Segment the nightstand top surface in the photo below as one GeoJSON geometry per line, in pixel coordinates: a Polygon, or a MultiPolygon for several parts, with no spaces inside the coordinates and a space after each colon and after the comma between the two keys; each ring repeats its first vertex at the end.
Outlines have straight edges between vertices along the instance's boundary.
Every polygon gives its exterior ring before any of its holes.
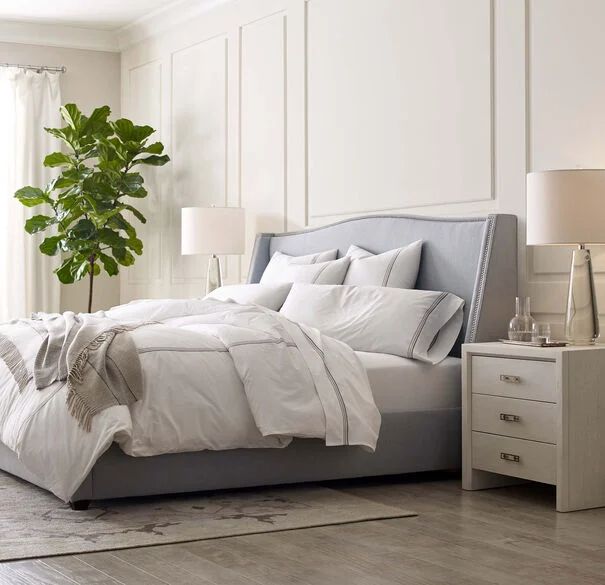
{"type": "Polygon", "coordinates": [[[605,351],[605,344],[599,344],[578,346],[550,347],[545,348],[510,344],[499,342],[486,342],[484,343],[467,343],[462,345],[463,353],[476,353],[493,355],[520,356],[549,359],[555,359],[559,355],[566,352],[605,351]]]}

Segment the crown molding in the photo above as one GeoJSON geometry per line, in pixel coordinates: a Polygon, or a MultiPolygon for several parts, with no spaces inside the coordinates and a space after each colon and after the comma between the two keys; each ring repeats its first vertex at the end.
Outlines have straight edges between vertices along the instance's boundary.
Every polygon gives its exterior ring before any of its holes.
{"type": "Polygon", "coordinates": [[[116,31],[112,31],[62,25],[5,20],[0,22],[0,42],[16,43],[79,49],[120,52],[116,31]]]}
{"type": "Polygon", "coordinates": [[[214,8],[228,3],[233,0],[176,0],[170,4],[155,11],[117,30],[117,41],[121,51],[148,38],[159,34],[184,22],[189,21],[214,8]]]}

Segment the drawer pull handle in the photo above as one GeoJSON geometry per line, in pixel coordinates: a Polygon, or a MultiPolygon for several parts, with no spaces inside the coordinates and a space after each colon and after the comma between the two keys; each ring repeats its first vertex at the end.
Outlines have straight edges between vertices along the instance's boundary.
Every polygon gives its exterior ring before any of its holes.
{"type": "Polygon", "coordinates": [[[504,413],[500,413],[499,417],[501,421],[512,422],[520,422],[520,416],[511,414],[504,413]]]}
{"type": "Polygon", "coordinates": [[[520,462],[520,457],[517,455],[512,454],[508,453],[502,452],[500,454],[500,458],[507,461],[516,462],[520,462]]]}
{"type": "Polygon", "coordinates": [[[521,378],[518,376],[502,374],[500,376],[500,381],[504,382],[509,383],[519,384],[521,382],[521,378]]]}

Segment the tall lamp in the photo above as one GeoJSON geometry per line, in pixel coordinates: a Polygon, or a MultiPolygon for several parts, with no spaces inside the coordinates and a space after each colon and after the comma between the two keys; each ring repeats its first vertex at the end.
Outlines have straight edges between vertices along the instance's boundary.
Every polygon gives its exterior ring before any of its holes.
{"type": "Polygon", "coordinates": [[[591,256],[590,251],[586,246],[590,244],[605,244],[605,170],[576,169],[535,172],[527,174],[527,245],[577,245],[572,255],[565,321],[565,337],[573,344],[593,344],[599,335],[599,321],[591,256]]]}
{"type": "Polygon", "coordinates": [[[221,264],[218,255],[243,254],[245,250],[245,212],[243,208],[229,207],[211,207],[207,208],[195,207],[182,208],[181,250],[183,255],[210,254],[206,285],[206,295],[222,285],[222,277],[221,264]]]}

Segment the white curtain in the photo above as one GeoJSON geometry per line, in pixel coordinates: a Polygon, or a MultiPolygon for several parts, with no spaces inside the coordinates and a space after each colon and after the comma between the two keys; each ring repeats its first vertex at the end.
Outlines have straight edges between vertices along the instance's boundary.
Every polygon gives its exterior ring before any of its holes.
{"type": "Polygon", "coordinates": [[[56,172],[43,166],[42,162],[46,154],[60,149],[59,142],[44,131],[44,127],[57,127],[61,125],[59,110],[61,104],[60,85],[60,74],[45,72],[41,73],[14,68],[0,67],[0,322],[13,318],[28,316],[33,311],[54,312],[59,310],[60,298],[60,285],[53,271],[59,264],[60,258],[42,255],[37,247],[48,233],[31,235],[24,232],[24,222],[33,215],[49,213],[43,207],[25,208],[14,197],[15,191],[24,186],[44,187],[56,172]]]}

